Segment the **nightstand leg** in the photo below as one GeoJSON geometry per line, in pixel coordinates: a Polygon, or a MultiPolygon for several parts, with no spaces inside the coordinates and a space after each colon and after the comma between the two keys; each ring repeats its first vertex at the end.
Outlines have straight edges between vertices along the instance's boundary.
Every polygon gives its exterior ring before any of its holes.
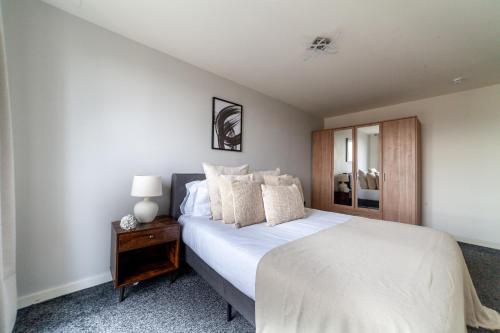
{"type": "Polygon", "coordinates": [[[169,278],[169,282],[170,280],[169,286],[170,286],[175,282],[178,277],[178,271],[173,271],[175,272],[170,273],[169,278]]]}
{"type": "Polygon", "coordinates": [[[119,295],[118,302],[122,302],[124,297],[124,295],[125,287],[121,287],[120,289],[119,287],[119,295]]]}
{"type": "Polygon", "coordinates": [[[232,312],[232,308],[231,304],[227,303],[227,322],[229,322],[233,319],[232,312]]]}

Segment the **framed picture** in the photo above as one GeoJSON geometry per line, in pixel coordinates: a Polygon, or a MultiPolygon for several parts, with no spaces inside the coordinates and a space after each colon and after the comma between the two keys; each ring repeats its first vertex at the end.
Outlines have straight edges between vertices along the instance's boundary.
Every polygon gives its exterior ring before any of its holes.
{"type": "Polygon", "coordinates": [[[212,130],[212,149],[242,152],[242,117],[243,109],[242,105],[238,104],[222,99],[213,96],[212,130]]]}

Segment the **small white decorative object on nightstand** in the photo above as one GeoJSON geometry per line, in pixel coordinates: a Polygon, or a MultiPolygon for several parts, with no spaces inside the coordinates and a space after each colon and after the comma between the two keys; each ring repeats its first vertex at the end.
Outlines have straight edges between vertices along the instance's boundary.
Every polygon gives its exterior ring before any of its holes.
{"type": "Polygon", "coordinates": [[[136,228],[138,223],[138,221],[136,217],[130,214],[123,217],[120,222],[120,227],[125,230],[131,230],[136,228]]]}
{"type": "Polygon", "coordinates": [[[152,222],[157,215],[159,207],[157,203],[149,199],[152,197],[157,197],[162,195],[162,184],[160,176],[134,176],[132,188],[131,192],[131,196],[136,197],[143,197],[144,201],[139,201],[134,207],[134,214],[140,223],[147,223],[152,222]]]}

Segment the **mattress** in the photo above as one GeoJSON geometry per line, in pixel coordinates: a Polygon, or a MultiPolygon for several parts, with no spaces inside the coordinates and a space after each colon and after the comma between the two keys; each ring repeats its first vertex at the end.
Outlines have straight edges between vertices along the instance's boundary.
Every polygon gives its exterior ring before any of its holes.
{"type": "Polygon", "coordinates": [[[333,226],[340,224],[349,220],[352,216],[312,209],[306,209],[306,218],[281,224],[270,228],[263,223],[253,225],[238,229],[231,225],[224,224],[220,221],[213,221],[206,217],[181,216],[178,221],[182,226],[182,238],[185,244],[191,248],[199,257],[225,279],[244,294],[255,300],[255,286],[257,266],[261,258],[269,251],[279,246],[294,240],[299,239],[333,226]]]}

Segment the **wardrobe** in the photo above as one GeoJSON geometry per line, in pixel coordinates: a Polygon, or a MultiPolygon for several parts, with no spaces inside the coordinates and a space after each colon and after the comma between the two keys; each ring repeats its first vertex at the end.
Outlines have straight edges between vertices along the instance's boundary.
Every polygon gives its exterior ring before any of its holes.
{"type": "Polygon", "coordinates": [[[421,160],[420,123],[417,117],[404,118],[316,131],[312,135],[312,207],[317,209],[411,224],[421,224],[421,160]]]}

